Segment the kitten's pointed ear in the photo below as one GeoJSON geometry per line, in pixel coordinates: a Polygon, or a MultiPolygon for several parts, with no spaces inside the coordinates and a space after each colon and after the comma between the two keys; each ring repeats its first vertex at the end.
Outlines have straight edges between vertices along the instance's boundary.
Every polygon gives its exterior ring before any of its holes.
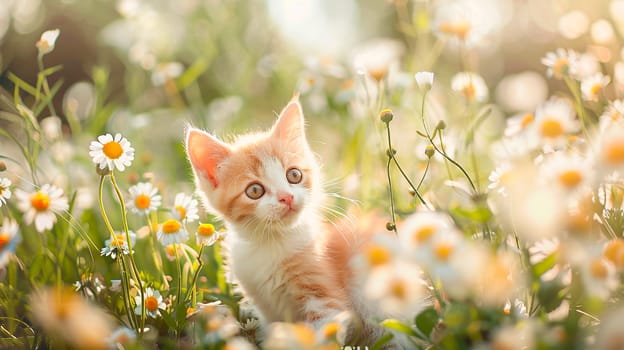
{"type": "Polygon", "coordinates": [[[218,167],[231,153],[230,147],[213,136],[203,131],[193,128],[189,128],[186,137],[186,151],[196,175],[208,179],[214,188],[218,187],[219,182],[217,178],[217,171],[218,167]]]}
{"type": "Polygon", "coordinates": [[[296,95],[287,105],[282,111],[272,129],[272,135],[276,138],[288,142],[305,141],[305,126],[302,108],[298,99],[298,95],[296,95]]]}

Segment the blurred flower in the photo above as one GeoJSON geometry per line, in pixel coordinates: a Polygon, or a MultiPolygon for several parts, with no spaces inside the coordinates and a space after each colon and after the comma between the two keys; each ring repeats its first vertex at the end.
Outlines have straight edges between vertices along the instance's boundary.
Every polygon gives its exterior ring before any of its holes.
{"type": "Polygon", "coordinates": [[[608,102],[609,104],[602,115],[601,115],[599,120],[600,130],[604,130],[616,124],[624,125],[624,100],[616,100],[608,102]]]}
{"type": "Polygon", "coordinates": [[[408,317],[415,314],[427,304],[426,299],[427,294],[425,282],[421,278],[422,272],[416,265],[402,261],[396,261],[396,262],[379,266],[371,270],[369,274],[364,288],[364,292],[367,299],[374,303],[384,312],[395,317],[408,317]]]}
{"type": "Polygon", "coordinates": [[[2,225],[0,228],[0,269],[3,269],[8,263],[10,258],[15,251],[17,244],[19,244],[21,240],[21,236],[18,234],[19,228],[17,222],[7,217],[4,217],[2,225]]]}
{"type": "Polygon", "coordinates": [[[579,263],[579,267],[585,291],[589,296],[599,298],[602,300],[608,299],[610,295],[619,285],[619,279],[616,273],[615,267],[610,260],[600,255],[590,253],[584,260],[579,263]]]}
{"type": "Polygon", "coordinates": [[[511,325],[503,326],[495,331],[491,344],[491,349],[519,350],[530,349],[535,349],[534,329],[528,321],[526,321],[511,325]]]}
{"type": "Polygon", "coordinates": [[[624,125],[617,124],[610,128],[603,130],[597,139],[598,145],[596,159],[604,176],[610,172],[615,171],[620,171],[620,174],[624,174],[624,125]]]}
{"type": "Polygon", "coordinates": [[[453,90],[461,95],[470,102],[482,102],[487,100],[489,91],[487,86],[481,76],[475,73],[469,72],[459,72],[451,79],[451,88],[453,90]]]}
{"type": "MultiPolygon", "coordinates": [[[[105,246],[101,250],[101,256],[109,256],[113,259],[116,259],[117,255],[124,254],[122,255],[126,255],[130,254],[128,242],[126,241],[126,237],[125,233],[117,232],[110,238],[105,241],[105,246]]],[[[136,238],[136,234],[132,232],[129,232],[131,242],[133,246],[136,238]]]]}
{"type": "Polygon", "coordinates": [[[36,47],[38,48],[40,56],[44,55],[54,50],[56,41],[61,32],[58,28],[53,30],[49,30],[44,32],[41,36],[40,40],[36,43],[36,47]]]}
{"type": "Polygon", "coordinates": [[[397,64],[404,51],[404,47],[402,43],[393,39],[382,38],[370,41],[358,47],[354,55],[353,61],[355,69],[359,72],[366,74],[378,82],[386,78],[390,70],[391,66],[397,64]]]}
{"type": "Polygon", "coordinates": [[[575,70],[574,78],[579,80],[583,80],[588,78],[600,72],[601,70],[600,64],[594,54],[586,52],[577,56],[574,66],[575,70]]]}
{"type": "Polygon", "coordinates": [[[55,215],[69,209],[67,198],[64,197],[63,190],[53,185],[45,184],[38,191],[32,192],[27,192],[20,189],[16,189],[16,195],[18,202],[18,207],[24,214],[23,219],[26,224],[31,224],[34,222],[36,230],[42,232],[53,227],[57,219],[55,215]]]}
{"type": "Polygon", "coordinates": [[[44,330],[48,336],[61,340],[66,344],[78,349],[108,349],[107,339],[112,332],[113,324],[112,319],[104,310],[92,305],[71,289],[63,286],[63,288],[52,288],[36,291],[31,295],[29,303],[33,318],[44,330]]]}
{"type": "Polygon", "coordinates": [[[310,325],[303,323],[295,323],[275,322],[270,325],[266,339],[263,345],[266,349],[279,350],[295,349],[306,350],[310,350],[317,349],[319,346],[315,330],[310,325]]]}
{"type": "MultiPolygon", "coordinates": [[[[144,294],[146,314],[151,317],[156,318],[160,315],[160,309],[165,310],[166,306],[161,295],[159,291],[149,287],[145,289],[144,294]]],[[[140,293],[135,296],[135,302],[136,306],[134,311],[136,315],[141,315],[142,311],[142,302],[140,293]]]]}
{"type": "Polygon", "coordinates": [[[425,211],[421,212],[417,212],[409,216],[398,229],[398,234],[401,247],[404,250],[413,258],[432,251],[430,244],[435,236],[443,233],[447,231],[455,231],[455,226],[451,218],[447,215],[441,212],[432,212],[425,211]]]}
{"type": "Polygon", "coordinates": [[[129,188],[130,200],[127,207],[133,212],[137,214],[144,214],[146,215],[155,210],[160,206],[162,197],[158,193],[158,189],[148,182],[141,182],[129,188]]]}
{"type": "Polygon", "coordinates": [[[581,81],[581,90],[583,98],[588,101],[598,101],[600,93],[604,90],[605,86],[609,84],[610,80],[610,76],[606,76],[601,73],[597,73],[581,81]]]}
{"type": "Polygon", "coordinates": [[[542,64],[548,67],[547,71],[548,77],[553,77],[557,79],[561,79],[565,76],[574,76],[576,72],[576,62],[578,59],[578,53],[572,50],[559,48],[554,52],[548,52],[545,57],[541,59],[542,64]]]}
{"type": "Polygon", "coordinates": [[[432,87],[432,86],[434,79],[434,74],[435,73],[431,72],[421,71],[423,72],[419,72],[415,73],[415,79],[418,86],[422,91],[429,91],[432,87]]]}
{"type": "Polygon", "coordinates": [[[511,117],[506,120],[506,127],[504,132],[505,136],[513,136],[527,129],[530,124],[534,122],[535,118],[534,113],[520,113],[511,117]]]}
{"type": "Polygon", "coordinates": [[[540,177],[545,185],[552,185],[559,188],[567,194],[576,193],[581,189],[592,186],[593,182],[593,174],[591,165],[588,160],[576,154],[571,154],[562,151],[558,151],[547,155],[540,166],[540,177]]]}
{"type": "Polygon", "coordinates": [[[168,260],[170,261],[174,261],[180,256],[183,254],[183,249],[180,244],[174,244],[171,244],[164,246],[165,255],[168,260]]]}
{"type": "Polygon", "coordinates": [[[525,111],[532,111],[536,109],[539,104],[544,102],[548,97],[548,87],[547,82],[543,75],[533,71],[526,71],[515,74],[509,74],[503,77],[497,85],[495,92],[495,98],[497,103],[499,103],[504,110],[512,112],[525,111]]]}
{"type": "Polygon", "coordinates": [[[89,154],[95,164],[99,165],[99,169],[107,169],[112,171],[115,167],[120,171],[124,171],[125,167],[129,166],[134,158],[134,148],[132,148],[130,142],[119,133],[116,133],[114,137],[110,134],[100,135],[96,141],[92,141],[90,145],[90,150],[89,154]]]}
{"type": "Polygon", "coordinates": [[[167,81],[172,80],[180,76],[184,71],[184,67],[181,63],[177,62],[160,63],[153,69],[151,77],[152,82],[154,86],[160,86],[166,83],[167,81]]]}
{"type": "Polygon", "coordinates": [[[598,44],[605,45],[611,43],[615,37],[615,33],[613,27],[609,21],[605,19],[600,19],[592,23],[590,31],[591,33],[591,37],[594,42],[598,44]]]}
{"type": "Polygon", "coordinates": [[[187,195],[184,193],[177,193],[174,202],[174,208],[172,208],[172,215],[178,220],[184,222],[192,222],[199,219],[198,210],[198,201],[191,196],[187,195]]]}
{"type": "Polygon", "coordinates": [[[136,341],[137,336],[134,330],[127,327],[119,327],[111,333],[108,339],[109,345],[109,349],[118,349],[122,348],[124,349],[136,341]]]}
{"type": "Polygon", "coordinates": [[[189,239],[189,235],[187,231],[183,228],[180,222],[174,219],[169,219],[164,222],[160,227],[157,233],[157,236],[163,246],[167,246],[171,244],[182,243],[189,239]]]}
{"type": "Polygon", "coordinates": [[[620,270],[624,269],[624,239],[620,238],[616,238],[607,242],[603,250],[603,256],[613,263],[616,268],[620,270]]]}
{"type": "Polygon", "coordinates": [[[6,201],[11,198],[12,193],[10,187],[13,183],[7,178],[0,178],[0,207],[1,207],[6,204],[6,201]]]}
{"type": "Polygon", "coordinates": [[[45,118],[41,120],[40,125],[43,133],[47,139],[53,141],[59,139],[62,135],[62,123],[61,119],[57,116],[51,116],[45,118]]]}
{"type": "Polygon", "coordinates": [[[560,98],[552,98],[539,106],[535,114],[535,121],[531,123],[529,131],[537,143],[549,145],[555,147],[564,145],[567,141],[567,135],[577,132],[580,128],[579,122],[575,117],[574,109],[568,101],[560,98]]]}
{"type": "Polygon", "coordinates": [[[214,244],[219,238],[220,234],[216,232],[214,226],[209,223],[200,223],[197,229],[196,239],[198,245],[202,245],[210,246],[214,244]]]}
{"type": "Polygon", "coordinates": [[[574,10],[565,14],[559,18],[558,24],[558,28],[561,35],[568,39],[575,39],[586,33],[589,27],[589,19],[585,12],[578,10],[574,10]]]}
{"type": "MultiPolygon", "coordinates": [[[[624,335],[622,331],[622,324],[624,324],[624,307],[620,304],[617,306],[606,308],[605,314],[600,319],[600,326],[596,335],[596,339],[595,343],[591,347],[596,350],[612,350],[624,348],[624,335]]],[[[621,6],[624,7],[624,1],[621,6]]]]}

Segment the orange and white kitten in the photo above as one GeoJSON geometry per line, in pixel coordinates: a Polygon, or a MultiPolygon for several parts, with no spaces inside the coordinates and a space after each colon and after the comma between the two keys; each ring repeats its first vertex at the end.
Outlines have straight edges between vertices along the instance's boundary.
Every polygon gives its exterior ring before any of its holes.
{"type": "Polygon", "coordinates": [[[320,179],[319,166],[306,140],[303,113],[296,97],[284,108],[274,126],[267,132],[240,136],[233,144],[226,143],[199,129],[189,128],[186,135],[186,148],[196,179],[197,188],[207,207],[224,221],[228,229],[226,241],[229,251],[227,263],[244,294],[259,311],[264,322],[307,322],[317,327],[334,319],[339,315],[352,315],[354,328],[343,333],[342,343],[370,345],[383,334],[383,330],[372,322],[373,311],[367,309],[349,262],[351,258],[358,250],[365,237],[358,237],[354,230],[339,232],[321,218],[318,211],[322,193],[320,179]]]}

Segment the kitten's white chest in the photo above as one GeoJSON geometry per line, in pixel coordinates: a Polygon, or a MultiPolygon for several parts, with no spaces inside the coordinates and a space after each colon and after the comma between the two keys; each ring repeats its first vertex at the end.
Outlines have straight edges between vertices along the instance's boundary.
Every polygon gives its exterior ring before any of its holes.
{"type": "Polygon", "coordinates": [[[246,297],[249,297],[262,313],[264,317],[268,322],[293,320],[297,318],[297,309],[289,290],[288,279],[281,267],[280,263],[290,255],[280,249],[269,249],[256,247],[246,242],[233,242],[229,259],[229,263],[234,276],[240,285],[246,297]]]}

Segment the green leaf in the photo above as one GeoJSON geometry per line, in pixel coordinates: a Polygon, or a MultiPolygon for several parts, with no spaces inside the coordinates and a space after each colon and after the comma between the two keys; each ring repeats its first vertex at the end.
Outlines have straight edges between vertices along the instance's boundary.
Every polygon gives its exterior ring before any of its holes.
{"type": "Polygon", "coordinates": [[[380,323],[383,327],[397,331],[408,335],[415,336],[420,336],[419,334],[407,325],[395,319],[386,319],[380,323]]]}
{"type": "Polygon", "coordinates": [[[183,90],[195,81],[208,69],[209,65],[208,61],[204,57],[200,57],[177,79],[177,83],[179,90],[183,90]]]}
{"type": "Polygon", "coordinates": [[[550,312],[554,310],[560,306],[566,295],[564,287],[557,279],[552,281],[542,281],[539,286],[537,294],[538,299],[545,312],[550,312]]]}
{"type": "Polygon", "coordinates": [[[395,336],[391,333],[386,333],[379,339],[369,348],[372,350],[378,350],[380,349],[391,340],[395,336]]]}
{"type": "Polygon", "coordinates": [[[486,207],[482,207],[468,208],[468,209],[460,207],[456,207],[451,209],[451,213],[478,223],[485,223],[489,221],[492,216],[492,212],[486,207]]]}
{"type": "Polygon", "coordinates": [[[559,255],[557,251],[555,251],[537,263],[531,266],[531,269],[534,277],[537,278],[541,277],[544,273],[553,268],[559,259],[559,255]]]}
{"type": "Polygon", "coordinates": [[[416,327],[424,334],[429,337],[432,331],[438,322],[439,318],[438,312],[432,307],[429,307],[418,314],[415,320],[416,327]]]}
{"type": "Polygon", "coordinates": [[[11,72],[9,72],[8,75],[9,80],[11,80],[19,89],[23,90],[33,96],[37,96],[37,91],[34,87],[23,80],[11,72]]]}
{"type": "Polygon", "coordinates": [[[172,329],[176,329],[176,322],[172,316],[166,311],[161,309],[160,312],[161,316],[168,327],[172,329]]]}
{"type": "Polygon", "coordinates": [[[63,80],[62,79],[58,81],[54,84],[54,86],[50,89],[50,93],[44,96],[40,103],[35,109],[33,113],[37,117],[43,110],[46,106],[51,104],[54,97],[62,85],[63,84],[63,80]]]}

